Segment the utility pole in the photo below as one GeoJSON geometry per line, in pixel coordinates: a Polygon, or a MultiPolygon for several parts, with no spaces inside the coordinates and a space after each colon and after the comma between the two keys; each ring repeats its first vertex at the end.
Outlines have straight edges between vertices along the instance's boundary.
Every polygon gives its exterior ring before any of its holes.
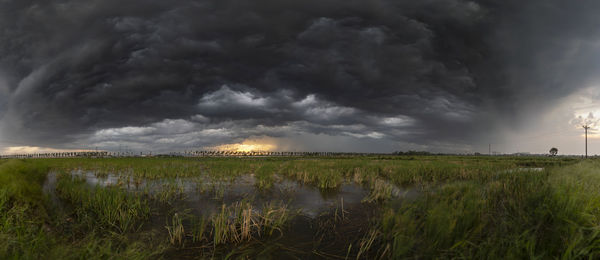
{"type": "Polygon", "coordinates": [[[587,137],[588,129],[591,127],[588,125],[584,125],[583,127],[585,130],[585,158],[589,157],[588,156],[587,141],[587,137]]]}
{"type": "Polygon", "coordinates": [[[489,146],[488,149],[489,149],[488,153],[491,157],[491,143],[487,146],[489,146]]]}

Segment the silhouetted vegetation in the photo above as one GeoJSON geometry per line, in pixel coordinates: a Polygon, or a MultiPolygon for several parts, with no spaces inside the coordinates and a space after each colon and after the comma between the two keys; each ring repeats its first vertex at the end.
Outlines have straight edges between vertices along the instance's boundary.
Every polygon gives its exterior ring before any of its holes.
{"type": "Polygon", "coordinates": [[[432,155],[432,153],[425,151],[409,151],[405,152],[401,151],[400,151],[393,152],[393,155],[410,155],[414,156],[423,155],[432,155]]]}

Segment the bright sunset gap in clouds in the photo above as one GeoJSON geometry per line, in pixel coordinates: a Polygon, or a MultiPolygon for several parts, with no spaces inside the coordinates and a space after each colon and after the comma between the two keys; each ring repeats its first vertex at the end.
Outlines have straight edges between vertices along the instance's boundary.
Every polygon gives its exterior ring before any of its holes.
{"type": "Polygon", "coordinates": [[[278,147],[274,144],[261,143],[251,140],[247,140],[241,143],[229,144],[225,144],[212,147],[208,147],[207,150],[225,151],[232,152],[266,152],[275,151],[278,147]]]}

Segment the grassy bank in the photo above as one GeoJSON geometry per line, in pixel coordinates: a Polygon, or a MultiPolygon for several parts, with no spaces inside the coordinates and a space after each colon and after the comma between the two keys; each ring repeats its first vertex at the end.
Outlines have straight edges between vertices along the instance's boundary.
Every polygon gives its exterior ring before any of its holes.
{"type": "Polygon", "coordinates": [[[596,258],[600,257],[600,161],[584,161],[571,166],[552,168],[542,172],[528,171],[499,174],[485,181],[470,181],[450,182],[440,186],[413,203],[405,204],[398,208],[387,207],[373,223],[372,236],[364,239],[372,241],[369,250],[376,251],[375,255],[385,258],[456,258],[479,259],[483,258],[500,259],[541,259],[558,258],[563,259],[596,258]]]}
{"type": "Polygon", "coordinates": [[[77,200],[85,203],[73,205],[68,209],[58,209],[41,189],[49,169],[45,162],[33,160],[26,161],[20,160],[3,161],[0,165],[0,259],[82,259],[123,258],[144,259],[150,256],[155,252],[149,251],[147,244],[139,244],[138,239],[132,240],[123,234],[123,227],[128,227],[119,218],[127,219],[138,214],[134,211],[126,211],[137,206],[127,201],[119,201],[113,194],[106,196],[107,192],[100,192],[90,193],[88,189],[75,195],[77,200]],[[110,214],[111,211],[117,211],[117,216],[110,214]],[[120,211],[121,207],[125,207],[125,211],[120,211]]]}
{"type": "Polygon", "coordinates": [[[26,163],[22,161],[12,160],[12,161],[0,161],[0,258],[33,258],[40,257],[44,252],[49,250],[54,243],[51,236],[44,231],[44,227],[49,219],[45,206],[45,202],[41,187],[46,175],[47,169],[43,164],[30,162],[26,163]]]}

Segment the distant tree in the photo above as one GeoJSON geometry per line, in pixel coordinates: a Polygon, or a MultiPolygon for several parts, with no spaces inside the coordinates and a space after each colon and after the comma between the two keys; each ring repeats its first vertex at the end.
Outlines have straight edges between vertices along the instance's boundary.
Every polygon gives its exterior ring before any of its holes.
{"type": "Polygon", "coordinates": [[[551,156],[556,156],[558,152],[558,149],[554,147],[552,148],[551,148],[549,152],[551,156]]]}
{"type": "Polygon", "coordinates": [[[398,151],[392,153],[395,155],[412,155],[410,156],[419,155],[432,155],[432,153],[425,151],[415,151],[409,150],[408,152],[398,151]]]}

